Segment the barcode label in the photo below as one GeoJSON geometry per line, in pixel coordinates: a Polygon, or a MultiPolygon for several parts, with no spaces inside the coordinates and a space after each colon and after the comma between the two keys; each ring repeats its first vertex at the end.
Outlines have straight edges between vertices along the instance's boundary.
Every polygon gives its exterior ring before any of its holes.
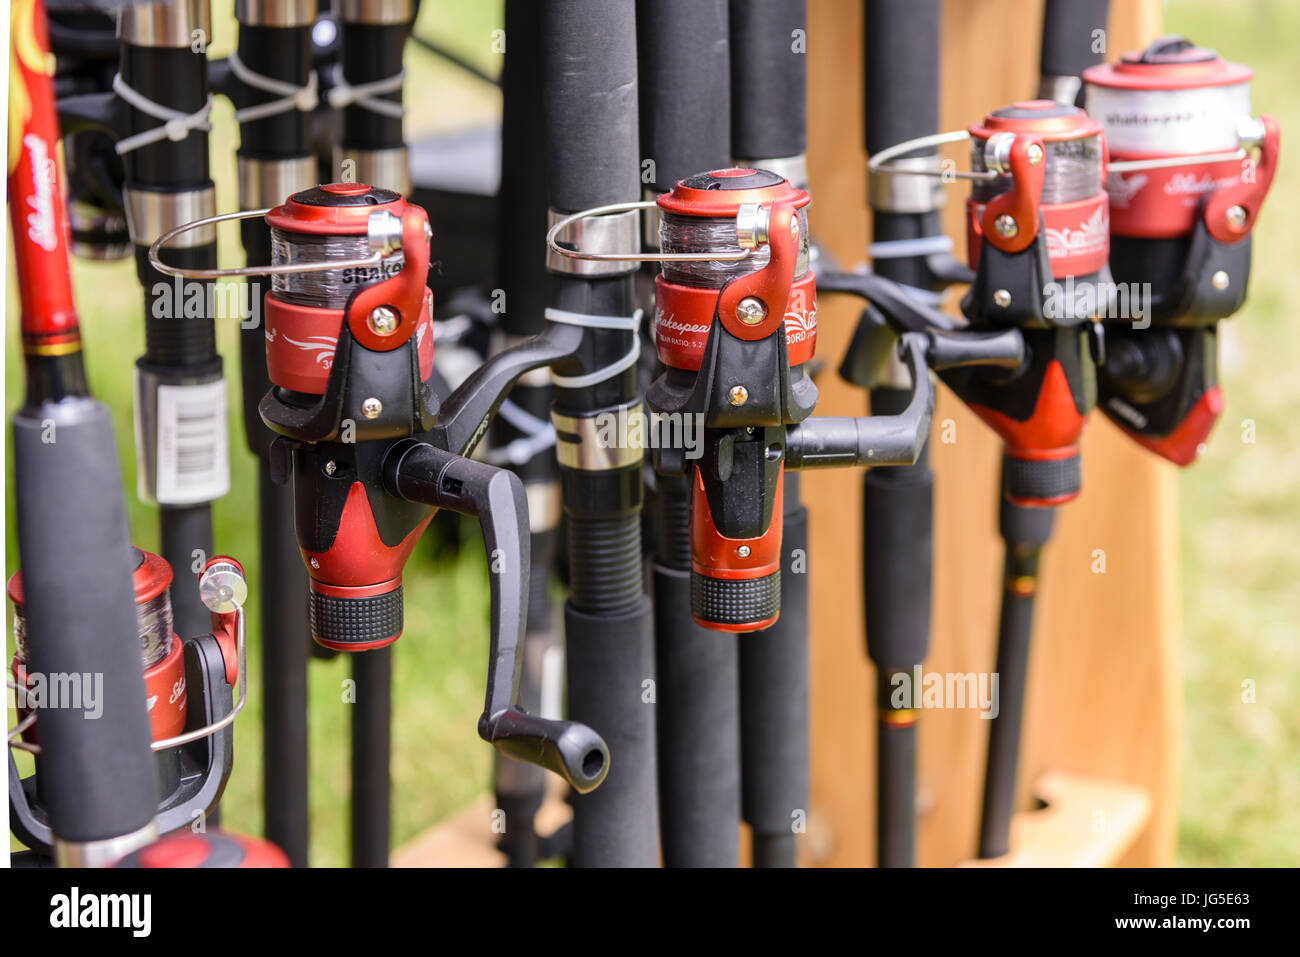
{"type": "Polygon", "coordinates": [[[229,489],[228,441],[226,425],[226,389],[224,379],[209,383],[190,385],[158,385],[157,390],[157,430],[156,499],[162,505],[180,505],[211,501],[224,495],[229,489]]]}

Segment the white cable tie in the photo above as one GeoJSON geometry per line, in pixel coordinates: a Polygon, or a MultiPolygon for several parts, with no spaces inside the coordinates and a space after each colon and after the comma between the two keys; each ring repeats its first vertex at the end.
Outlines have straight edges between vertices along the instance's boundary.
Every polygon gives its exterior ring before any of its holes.
{"type": "Polygon", "coordinates": [[[211,127],[208,118],[213,103],[211,94],[202,108],[191,114],[156,103],[133,89],[124,81],[119,73],[114,76],[112,87],[116,94],[135,109],[161,121],[160,125],[120,140],[114,145],[118,156],[168,138],[176,143],[186,139],[193,130],[210,131],[211,127]]]}
{"type": "Polygon", "coordinates": [[[301,86],[256,73],[245,65],[233,51],[227,61],[233,74],[246,86],[268,93],[280,95],[280,99],[272,100],[235,111],[235,120],[240,123],[260,120],[296,109],[301,112],[309,112],[315,109],[319,102],[317,73],[313,70],[310,74],[307,85],[301,86]]]}
{"type": "Polygon", "coordinates": [[[504,446],[489,450],[486,457],[490,465],[524,465],[539,454],[553,447],[556,441],[556,434],[553,424],[537,417],[507,399],[499,406],[498,413],[502,419],[525,435],[512,440],[504,446]]]}
{"type": "Polygon", "coordinates": [[[383,79],[360,84],[355,86],[348,84],[340,70],[335,84],[328,93],[327,98],[330,106],[337,109],[352,105],[358,105],[375,113],[393,118],[403,118],[405,111],[403,104],[374,98],[378,96],[401,91],[406,73],[404,69],[393,76],[383,79]]]}
{"type": "Polygon", "coordinates": [[[923,237],[873,242],[867,246],[867,255],[872,259],[881,259],[904,258],[950,252],[954,245],[953,240],[946,234],[923,237]]]}
{"type": "Polygon", "coordinates": [[[547,320],[591,328],[633,331],[633,344],[631,350],[623,357],[600,369],[584,375],[571,377],[558,375],[552,371],[551,379],[554,384],[563,388],[583,388],[607,381],[635,365],[640,358],[641,344],[639,329],[643,313],[640,308],[630,317],[625,317],[577,313],[554,308],[547,308],[544,313],[547,320]]]}

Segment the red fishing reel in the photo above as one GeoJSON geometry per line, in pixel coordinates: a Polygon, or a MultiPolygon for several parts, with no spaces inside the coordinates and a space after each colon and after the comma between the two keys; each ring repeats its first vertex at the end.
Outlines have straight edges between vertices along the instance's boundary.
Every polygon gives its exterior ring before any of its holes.
{"type": "MultiPolygon", "coordinates": [[[[170,565],[160,556],[133,547],[133,584],[146,697],[161,797],[157,815],[159,831],[164,833],[191,824],[195,811],[209,812],[219,800],[232,766],[230,727],[246,701],[242,605],[248,594],[241,565],[232,558],[220,555],[207,561],[199,576],[200,597],[212,613],[212,632],[183,640],[173,631],[173,616],[169,590],[174,577],[170,565]],[[238,682],[239,694],[232,707],[231,694],[238,682]]],[[[93,675],[48,676],[29,673],[26,618],[21,570],[10,577],[6,590],[14,608],[15,657],[11,663],[19,722],[10,735],[10,746],[40,755],[39,714],[43,707],[94,707],[93,675]],[[74,679],[89,679],[93,684],[83,688],[74,679]],[[63,698],[68,693],[77,695],[73,704],[63,698]]],[[[16,783],[10,794],[14,830],[29,848],[47,852],[53,841],[34,776],[16,783]]]]}
{"type": "Polygon", "coordinates": [[[402,569],[434,511],[392,498],[383,491],[378,464],[383,449],[371,443],[416,434],[430,427],[435,406],[431,383],[433,367],[432,294],[426,286],[431,232],[426,214],[394,192],[354,183],[335,183],[300,192],[266,214],[272,237],[273,266],[313,265],[309,271],[276,273],[265,301],[268,374],[274,387],[261,404],[262,417],[272,429],[294,441],[295,512],[299,543],[309,574],[312,635],[319,644],[340,651],[362,651],[385,646],[399,638],[403,625],[402,569]]]}
{"type": "Polygon", "coordinates": [[[961,335],[992,336],[1015,328],[1023,354],[1015,368],[967,364],[937,369],[941,377],[1004,441],[1004,493],[1017,504],[1046,507],[1066,502],[1079,495],[1081,484],[1079,441],[1095,399],[1094,352],[1101,347],[1092,319],[1106,310],[1110,296],[1108,198],[1104,189],[1105,143],[1101,126],[1078,108],[1043,100],[1016,103],[995,111],[965,132],[939,134],[899,144],[877,154],[868,165],[872,172],[901,173],[885,164],[916,149],[970,138],[972,170],[954,175],[974,182],[967,206],[969,261],[976,274],[961,307],[970,323],[961,335]]]}
{"type": "Polygon", "coordinates": [[[165,234],[150,249],[150,261],[162,272],[194,278],[268,274],[274,283],[266,298],[267,362],[272,387],[258,405],[261,418],[279,437],[272,446],[272,479],[293,482],[297,539],[310,577],[310,623],[314,640],[337,651],[364,652],[391,645],[404,629],[402,569],[438,507],[477,517],[495,567],[489,578],[492,608],[487,693],[478,733],[504,753],[556,771],[582,793],[599,785],[608,770],[608,750],[599,736],[581,724],[532,717],[513,705],[526,620],[529,570],[527,500],[517,475],[468,458],[515,379],[526,371],[560,360],[576,349],[575,336],[536,337],[493,357],[441,403],[434,390],[430,292],[426,288],[432,234],[426,213],[394,192],[355,183],[334,183],[298,192],[278,207],[223,218],[264,216],[271,231],[272,264],[233,270],[191,270],[160,263],[157,252],[179,233],[212,222],[200,220],[165,234]]]}
{"type": "Polygon", "coordinates": [[[1280,130],[1272,117],[1252,118],[1249,85],[1253,72],[1179,36],[1161,37],[1144,50],[1127,53],[1117,64],[1095,66],[1084,72],[1088,111],[1105,126],[1111,159],[1108,187],[1113,211],[1111,267],[1119,286],[1143,290],[1146,308],[1139,316],[1118,317],[1107,324],[1108,356],[1098,378],[1100,404],[1107,415],[1139,444],[1180,465],[1192,463],[1203,446],[1224,405],[1217,377],[1217,321],[1236,312],[1244,302],[1250,270],[1252,230],[1276,169],[1280,130]]]}
{"type": "Polygon", "coordinates": [[[649,405],[670,428],[676,417],[692,416],[703,426],[698,447],[688,450],[660,441],[655,460],[660,471],[687,475],[690,485],[691,614],[702,627],[740,633],[769,627],[779,616],[783,481],[786,426],[800,422],[811,413],[817,394],[803,367],[812,358],[816,339],[816,280],[809,267],[808,194],[767,170],[721,169],[688,177],[658,199],[662,273],[656,278],[655,343],[666,370],[646,394],[649,405]]]}

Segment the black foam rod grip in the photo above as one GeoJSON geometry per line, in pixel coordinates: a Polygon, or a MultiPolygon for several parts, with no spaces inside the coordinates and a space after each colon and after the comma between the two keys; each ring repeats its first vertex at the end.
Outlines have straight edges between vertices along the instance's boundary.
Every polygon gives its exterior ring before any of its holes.
{"type": "Polygon", "coordinates": [[[543,83],[547,136],[546,162],[550,207],[568,211],[640,199],[635,0],[551,0],[542,5],[543,83]]]}
{"type": "Polygon", "coordinates": [[[928,653],[930,627],[933,518],[933,475],[924,461],[912,467],[871,469],[864,478],[863,540],[864,544],[864,593],[868,654],[878,667],[906,669],[922,662],[928,653]]]}
{"type": "Polygon", "coordinates": [[[865,6],[864,32],[865,144],[868,154],[874,154],[891,145],[936,132],[938,124],[941,0],[870,0],[865,6]]]}
{"type": "Polygon", "coordinates": [[[692,620],[690,600],[691,572],[654,565],[654,592],[656,647],[659,777],[664,865],[671,867],[735,867],[738,862],[738,823],[740,819],[739,656],[736,634],[706,630],[692,620]]]}
{"type": "Polygon", "coordinates": [[[656,867],[660,862],[656,774],[654,659],[650,599],[644,595],[626,613],[589,615],[565,603],[566,667],[571,720],[583,723],[605,737],[611,758],[609,773],[603,785],[590,793],[575,796],[573,864],[580,867],[656,867]]]}
{"type": "Polygon", "coordinates": [[[798,504],[798,495],[787,472],[786,502],[793,500],[797,507],[785,510],[783,534],[782,617],[770,628],[741,637],[742,816],[758,834],[788,836],[794,833],[808,807],[809,757],[808,562],[807,510],[798,504]]]}
{"type": "Polygon", "coordinates": [[[644,157],[654,162],[652,185],[661,193],[671,189],[678,181],[696,173],[731,165],[731,88],[727,0],[637,0],[637,32],[640,79],[641,144],[644,157]]]}
{"type": "Polygon", "coordinates": [[[507,0],[505,7],[505,29],[509,40],[502,70],[501,183],[497,208],[497,281],[506,294],[506,311],[501,317],[502,330],[512,335],[531,335],[546,326],[544,311],[549,302],[550,281],[546,268],[546,248],[536,240],[547,230],[547,180],[538,167],[537,147],[544,139],[540,22],[542,5],[533,0],[507,0]]]}
{"type": "Polygon", "coordinates": [[[1096,32],[1106,30],[1109,0],[1046,0],[1043,23],[1040,73],[1045,76],[1078,77],[1085,68],[1101,62],[1105,49],[1104,34],[1099,37],[1096,32]]]}
{"type": "Polygon", "coordinates": [[[730,0],[731,64],[733,98],[732,115],[732,152],[735,157],[748,160],[796,156],[806,151],[806,77],[807,51],[805,0],[730,0]]]}
{"type": "Polygon", "coordinates": [[[29,673],[47,676],[47,688],[78,693],[78,699],[38,710],[42,791],[55,837],[68,842],[100,841],[140,831],[154,818],[158,799],[132,580],[133,567],[119,467],[109,410],[91,399],[73,398],[21,412],[13,420],[16,510],[28,633],[29,673]]]}

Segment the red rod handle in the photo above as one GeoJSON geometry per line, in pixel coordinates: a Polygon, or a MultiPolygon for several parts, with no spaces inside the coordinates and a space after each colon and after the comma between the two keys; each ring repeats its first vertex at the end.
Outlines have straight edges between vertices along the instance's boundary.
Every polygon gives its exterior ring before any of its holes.
{"type": "Polygon", "coordinates": [[[80,352],[80,331],[73,298],[68,256],[66,214],[58,166],[59,128],[51,79],[48,31],[44,0],[14,0],[11,15],[11,84],[8,156],[8,196],[22,311],[21,326],[25,352],[48,355],[80,352]]]}

